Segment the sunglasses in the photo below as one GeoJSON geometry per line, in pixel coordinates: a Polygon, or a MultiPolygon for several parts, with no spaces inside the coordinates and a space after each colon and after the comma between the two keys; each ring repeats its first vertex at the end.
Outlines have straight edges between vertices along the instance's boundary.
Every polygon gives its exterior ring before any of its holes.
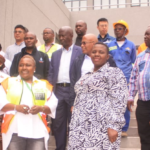
{"type": "Polygon", "coordinates": [[[113,30],[118,31],[116,30],[120,31],[124,29],[125,28],[116,28],[113,30]]]}

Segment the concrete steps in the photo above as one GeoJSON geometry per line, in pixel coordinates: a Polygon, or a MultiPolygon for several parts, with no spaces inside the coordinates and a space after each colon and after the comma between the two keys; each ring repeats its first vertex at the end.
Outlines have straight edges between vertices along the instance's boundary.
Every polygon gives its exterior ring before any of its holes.
{"type": "Polygon", "coordinates": [[[120,150],[138,150],[142,149],[139,147],[141,147],[139,135],[138,134],[137,123],[135,114],[136,106],[137,97],[136,96],[135,103],[132,109],[133,111],[132,113],[131,111],[130,119],[130,123],[128,131],[127,130],[128,137],[124,138],[121,138],[121,144],[120,148],[121,146],[120,150]]]}

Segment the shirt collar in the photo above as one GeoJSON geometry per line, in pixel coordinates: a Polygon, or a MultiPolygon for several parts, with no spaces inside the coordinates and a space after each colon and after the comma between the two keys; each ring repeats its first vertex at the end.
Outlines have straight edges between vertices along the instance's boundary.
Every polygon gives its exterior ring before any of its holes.
{"type": "MultiPolygon", "coordinates": [[[[34,75],[33,77],[33,82],[39,81],[38,80],[34,75]]],[[[21,81],[21,76],[19,75],[18,74],[17,79],[21,81]]]]}
{"type": "Polygon", "coordinates": [[[150,53],[150,48],[147,48],[145,51],[145,53],[150,53]]]}
{"type": "Polygon", "coordinates": [[[19,44],[21,45],[17,45],[15,42],[15,45],[20,46],[24,44],[25,44],[24,41],[19,44]]]}
{"type": "MultiPolygon", "coordinates": [[[[127,38],[125,36],[125,40],[123,45],[127,42],[127,38]]],[[[116,37],[115,40],[114,40],[116,44],[118,44],[117,41],[116,37]]]]}
{"type": "MultiPolygon", "coordinates": [[[[56,43],[52,42],[51,45],[48,46],[51,46],[55,44],[56,43]]],[[[47,46],[45,45],[44,43],[45,47],[47,46]]]]}
{"type": "Polygon", "coordinates": [[[63,46],[62,48],[62,52],[63,51],[67,50],[65,51],[71,51],[73,48],[74,44],[73,44],[68,48],[70,49],[66,50],[63,46]]]}
{"type": "Polygon", "coordinates": [[[85,59],[90,59],[91,61],[91,57],[86,54],[85,55],[85,59]]]}
{"type": "MultiPolygon", "coordinates": [[[[110,66],[108,62],[106,62],[103,66],[96,71],[97,72],[105,72],[109,66],[110,66]]],[[[91,70],[91,72],[92,74],[94,70],[91,70]]]]}
{"type": "Polygon", "coordinates": [[[98,35],[98,39],[107,39],[109,38],[109,34],[107,33],[104,38],[102,38],[100,34],[98,35]]]}

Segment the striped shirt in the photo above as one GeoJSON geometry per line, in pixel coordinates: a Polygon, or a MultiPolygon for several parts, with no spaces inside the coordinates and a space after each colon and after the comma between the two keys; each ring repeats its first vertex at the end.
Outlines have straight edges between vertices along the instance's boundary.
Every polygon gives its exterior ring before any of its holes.
{"type": "Polygon", "coordinates": [[[146,51],[143,52],[138,55],[136,61],[132,70],[131,77],[129,83],[129,96],[128,101],[133,101],[136,94],[138,91],[138,99],[143,100],[141,101],[146,101],[150,100],[150,48],[147,48],[146,51]]]}

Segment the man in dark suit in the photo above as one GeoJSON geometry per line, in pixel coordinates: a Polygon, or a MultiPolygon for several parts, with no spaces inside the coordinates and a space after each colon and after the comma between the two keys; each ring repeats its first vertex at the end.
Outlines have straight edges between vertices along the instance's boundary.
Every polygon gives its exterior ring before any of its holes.
{"type": "Polygon", "coordinates": [[[56,150],[65,150],[66,145],[67,131],[67,121],[69,124],[71,117],[71,113],[70,108],[71,110],[70,93],[70,75],[72,71],[72,66],[75,59],[77,57],[82,53],[81,47],[74,45],[73,45],[72,41],[73,35],[73,31],[70,27],[66,26],[63,27],[59,29],[59,38],[63,48],[53,53],[52,55],[49,73],[49,78],[48,76],[49,81],[54,87],[54,92],[56,96],[58,99],[58,104],[56,112],[56,116],[54,120],[53,121],[52,120],[53,124],[52,126],[56,142],[56,150]]]}
{"type": "MultiPolygon", "coordinates": [[[[85,74],[93,69],[94,69],[94,65],[90,57],[91,52],[94,45],[94,44],[98,42],[98,41],[97,37],[93,34],[88,34],[84,35],[82,39],[81,46],[83,54],[82,54],[75,59],[72,69],[71,76],[70,81],[71,79],[70,96],[71,105],[72,107],[75,99],[76,94],[75,96],[74,87],[75,83],[79,80],[81,76],[85,75],[85,74]]],[[[109,63],[111,67],[116,67],[116,64],[111,55],[108,60],[109,63]]]]}

